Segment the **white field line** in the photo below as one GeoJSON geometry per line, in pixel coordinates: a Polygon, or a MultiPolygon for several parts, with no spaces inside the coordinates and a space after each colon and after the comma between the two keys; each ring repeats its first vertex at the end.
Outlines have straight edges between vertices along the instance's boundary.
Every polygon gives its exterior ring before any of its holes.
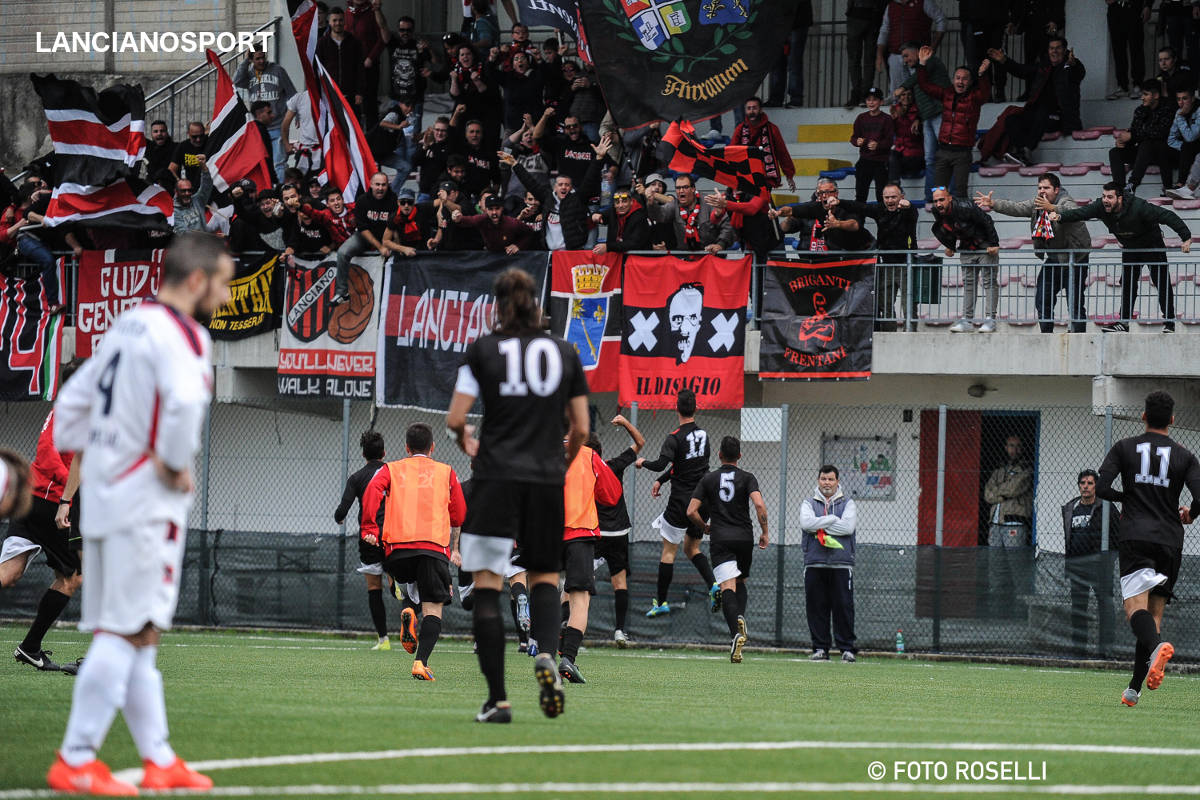
{"type": "MultiPolygon", "coordinates": [[[[1160,784],[1152,785],[1111,785],[974,783],[914,784],[905,783],[761,782],[722,783],[702,782],[638,782],[582,783],[550,782],[546,783],[474,783],[358,785],[218,786],[202,796],[241,797],[268,796],[358,796],[473,795],[538,793],[572,794],[587,793],[652,793],[671,794],[694,793],[714,794],[791,793],[830,794],[841,793],[899,793],[924,795],[949,794],[1011,794],[1056,796],[1200,796],[1200,786],[1160,784]]],[[[0,800],[21,800],[60,796],[48,790],[0,790],[0,800]]]]}

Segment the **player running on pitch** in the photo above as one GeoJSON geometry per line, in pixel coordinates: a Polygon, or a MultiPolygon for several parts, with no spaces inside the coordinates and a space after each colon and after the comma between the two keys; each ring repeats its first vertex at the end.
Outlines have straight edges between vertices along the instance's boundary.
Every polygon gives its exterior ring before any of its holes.
{"type": "Polygon", "coordinates": [[[1130,707],[1138,703],[1143,680],[1151,691],[1160,688],[1166,665],[1174,653],[1174,646],[1160,638],[1164,608],[1171,599],[1181,563],[1184,525],[1200,515],[1200,460],[1168,436],[1169,426],[1174,423],[1174,399],[1165,391],[1156,391],[1147,396],[1142,417],[1147,428],[1142,435],[1122,439],[1113,445],[1100,468],[1096,494],[1103,499],[1121,503],[1122,521],[1118,547],[1121,585],[1125,611],[1136,640],[1133,676],[1120,701],[1130,707]],[[1192,496],[1191,507],[1179,507],[1179,497],[1185,483],[1192,496]],[[1112,486],[1118,474],[1123,484],[1119,491],[1112,486]]]}

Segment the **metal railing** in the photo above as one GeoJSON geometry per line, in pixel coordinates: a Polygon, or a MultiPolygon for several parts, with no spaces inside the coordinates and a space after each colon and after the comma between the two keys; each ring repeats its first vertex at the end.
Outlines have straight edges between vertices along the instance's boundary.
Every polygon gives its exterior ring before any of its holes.
{"type": "MultiPolygon", "coordinates": [[[[156,116],[162,116],[163,112],[153,113],[165,106],[168,130],[175,134],[178,130],[179,121],[208,120],[211,116],[211,111],[215,97],[215,69],[205,61],[189,70],[146,96],[146,120],[156,116]]],[[[279,37],[281,17],[276,17],[254,30],[254,35],[271,29],[273,46],[272,61],[278,62],[279,50],[279,37]]],[[[243,56],[242,52],[235,50],[221,57],[222,66],[232,73],[230,67],[238,58],[243,56]]]]}
{"type": "MultiPolygon", "coordinates": [[[[1001,250],[995,273],[998,297],[995,315],[996,322],[1014,329],[1035,327],[1043,323],[1059,330],[1088,325],[1104,326],[1123,321],[1131,327],[1175,325],[1200,326],[1200,262],[1176,250],[1130,250],[1110,248],[1085,251],[1058,251],[1065,263],[1047,265],[1031,251],[1001,250]],[[1160,308],[1155,278],[1143,265],[1165,264],[1165,286],[1173,307],[1170,317],[1160,308]],[[1121,316],[1128,271],[1137,284],[1137,298],[1129,304],[1129,317],[1121,316]],[[1075,314],[1068,299],[1078,291],[1082,299],[1081,313],[1075,314]],[[1054,280],[1060,283],[1038,303],[1038,293],[1054,280]],[[1127,268],[1124,260],[1136,258],[1138,263],[1127,268]]],[[[878,257],[875,275],[876,307],[875,321],[905,331],[943,329],[963,317],[967,279],[960,253],[947,258],[942,251],[908,250],[846,253],[850,256],[878,257]],[[890,295],[891,302],[879,298],[880,293],[890,295]]],[[[67,301],[65,324],[74,325],[78,262],[70,251],[54,253],[67,260],[67,301]]],[[[749,329],[757,329],[764,264],[754,263],[748,309],[749,329]]],[[[991,315],[982,280],[977,288],[975,322],[991,315]]],[[[12,273],[20,278],[37,273],[36,264],[18,260],[12,273]]],[[[790,248],[770,253],[770,260],[786,261],[807,252],[790,248]]],[[[630,255],[687,257],[685,252],[641,251],[630,255]]],[[[732,250],[719,253],[728,257],[743,258],[745,251],[732,250]]]]}

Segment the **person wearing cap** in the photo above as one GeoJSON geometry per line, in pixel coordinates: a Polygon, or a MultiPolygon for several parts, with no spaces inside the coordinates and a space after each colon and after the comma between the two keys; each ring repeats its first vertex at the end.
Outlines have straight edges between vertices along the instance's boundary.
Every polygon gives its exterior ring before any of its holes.
{"type": "Polygon", "coordinates": [[[860,157],[856,165],[856,202],[866,202],[871,183],[875,183],[875,200],[881,203],[883,186],[887,182],[890,156],[895,137],[895,128],[892,116],[881,111],[883,93],[878,87],[872,87],[866,92],[865,103],[868,111],[859,114],[853,125],[850,143],[859,148],[860,157]]]}
{"type": "Polygon", "coordinates": [[[534,231],[527,225],[503,213],[504,199],[497,194],[488,194],[484,202],[485,214],[464,216],[460,209],[452,212],[451,218],[454,225],[477,229],[483,241],[484,247],[488,252],[513,255],[522,250],[528,249],[536,239],[534,231]]]}
{"type": "MultiPolygon", "coordinates": [[[[613,205],[606,212],[592,214],[592,222],[597,225],[604,224],[606,228],[606,240],[595,245],[592,252],[598,256],[610,252],[622,253],[650,249],[651,230],[646,212],[640,203],[635,201],[628,187],[622,187],[612,194],[613,205]]],[[[666,187],[660,177],[657,181],[651,181],[651,185],[666,187]]],[[[651,178],[659,177],[652,174],[651,178]]]]}
{"type": "Polygon", "coordinates": [[[398,208],[385,232],[384,244],[391,249],[409,255],[421,250],[427,249],[427,243],[432,224],[432,207],[430,203],[417,204],[415,193],[410,189],[402,189],[398,194],[398,208]],[[412,253],[404,253],[399,246],[412,249],[412,253]]]}

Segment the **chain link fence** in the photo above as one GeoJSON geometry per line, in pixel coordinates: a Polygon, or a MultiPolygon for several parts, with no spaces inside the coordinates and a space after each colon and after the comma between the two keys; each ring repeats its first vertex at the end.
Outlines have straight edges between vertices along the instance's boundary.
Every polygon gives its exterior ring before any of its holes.
{"type": "MultiPolygon", "coordinates": [[[[756,475],[769,511],[772,546],[756,553],[749,580],[748,622],[753,643],[808,648],[800,507],[815,491],[818,468],[827,462],[839,467],[841,489],[858,504],[857,556],[853,574],[857,642],[862,649],[891,650],[902,629],[907,651],[1029,656],[1133,656],[1121,608],[1115,553],[1116,531],[1105,539],[1100,553],[1066,560],[1063,507],[1078,497],[1077,476],[1083,468],[1097,469],[1111,441],[1141,432],[1140,409],[1070,407],[965,409],[891,406],[787,406],[700,413],[698,419],[714,443],[731,434],[742,439],[742,467],[756,475]],[[997,508],[988,494],[1007,479],[1010,468],[1022,473],[1030,495],[997,508]],[[1073,612],[1068,568],[1077,573],[1076,602],[1086,601],[1073,612]],[[1017,547],[995,547],[997,533],[1012,533],[1017,547]],[[1018,448],[1009,466],[1009,442],[1018,448]]],[[[441,429],[442,415],[334,401],[320,403],[278,399],[215,404],[196,466],[197,486],[178,621],[183,624],[370,630],[364,582],[357,574],[356,510],[343,534],[332,519],[347,475],[363,464],[357,437],[372,426],[384,435],[389,458],[402,457],[404,429],[417,420],[441,429]]],[[[648,619],[661,545],[651,524],[666,502],[649,494],[655,476],[629,469],[624,486],[633,524],[629,636],[636,642],[673,643],[724,642],[725,620],[708,609],[707,586],[683,557],[675,567],[670,616],[648,619]]],[[[1190,537],[1164,631],[1185,661],[1200,650],[1200,558],[1190,537]]],[[[8,405],[0,443],[32,455],[47,403],[8,405]]],[[[0,617],[30,617],[51,575],[40,559],[21,583],[0,593],[0,617]]],[[[615,607],[607,567],[600,565],[588,636],[601,640],[612,636],[615,607]]],[[[650,458],[678,421],[673,412],[624,410],[645,435],[650,458]]],[[[605,453],[611,457],[628,444],[626,433],[608,424],[619,409],[601,397],[595,416],[605,453]]],[[[466,477],[469,465],[455,446],[439,437],[434,453],[466,477]]],[[[447,632],[469,633],[470,619],[456,603],[446,613],[447,632]]],[[[1176,439],[1191,450],[1200,449],[1200,431],[1175,429],[1176,439]]],[[[399,620],[399,605],[388,605],[393,630],[399,620]]],[[[65,617],[77,618],[77,599],[65,617]]]]}

